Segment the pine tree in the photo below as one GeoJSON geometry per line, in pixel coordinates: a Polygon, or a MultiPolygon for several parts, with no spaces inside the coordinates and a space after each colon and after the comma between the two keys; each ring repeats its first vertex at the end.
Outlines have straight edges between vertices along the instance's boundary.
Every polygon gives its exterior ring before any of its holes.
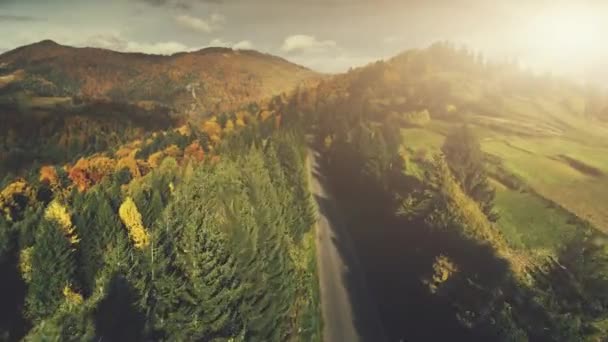
{"type": "Polygon", "coordinates": [[[97,274],[104,264],[105,254],[111,245],[115,246],[119,235],[124,235],[119,218],[110,205],[110,201],[102,191],[98,190],[94,190],[87,193],[79,207],[75,207],[74,222],[80,238],[80,247],[78,251],[79,257],[78,259],[85,289],[89,293],[94,290],[95,280],[97,274]]]}
{"type": "Polygon", "coordinates": [[[153,182],[154,187],[150,190],[143,191],[136,196],[135,200],[138,208],[142,208],[142,217],[143,223],[145,227],[152,227],[155,221],[161,213],[164,207],[162,197],[159,189],[164,187],[163,186],[162,182],[153,182]]]}
{"type": "Polygon", "coordinates": [[[285,338],[284,334],[286,330],[285,326],[294,295],[293,266],[288,255],[288,242],[289,230],[284,219],[282,206],[263,163],[263,158],[259,151],[252,151],[241,163],[243,182],[247,189],[249,210],[236,216],[244,220],[249,212],[249,224],[254,224],[252,233],[245,241],[252,247],[244,249],[252,252],[241,254],[242,269],[246,280],[251,283],[252,287],[247,293],[249,305],[246,309],[244,316],[248,318],[249,336],[254,339],[267,340],[281,340],[285,338]]]}
{"type": "Polygon", "coordinates": [[[177,192],[174,199],[157,223],[155,232],[159,246],[155,249],[155,260],[151,265],[156,278],[149,282],[149,292],[155,294],[150,297],[153,329],[160,338],[183,340],[208,340],[221,337],[228,338],[237,336],[244,326],[237,310],[243,289],[237,274],[236,264],[222,230],[224,219],[221,214],[222,200],[231,191],[222,187],[234,182],[223,178],[225,182],[219,182],[215,173],[198,174],[177,192]]]}
{"type": "MultiPolygon", "coordinates": [[[[286,135],[281,135],[277,134],[277,160],[281,166],[286,183],[287,191],[292,202],[282,202],[289,203],[286,209],[286,214],[291,215],[294,221],[291,230],[291,234],[295,241],[299,241],[302,235],[310,229],[314,222],[314,212],[307,182],[307,172],[304,165],[304,151],[298,149],[298,146],[304,146],[304,141],[297,141],[297,137],[292,134],[286,135]]],[[[286,191],[279,188],[278,191],[286,191]]]]}
{"type": "Polygon", "coordinates": [[[57,223],[42,220],[40,224],[36,235],[34,249],[31,256],[32,272],[26,298],[26,315],[35,322],[53,314],[64,300],[63,289],[74,281],[75,271],[75,265],[72,246],[57,223]]]}
{"type": "Polygon", "coordinates": [[[465,193],[477,202],[484,213],[491,221],[497,221],[499,217],[494,210],[494,205],[495,191],[489,183],[484,164],[484,156],[478,139],[468,126],[464,125],[448,135],[442,148],[444,154],[451,171],[462,188],[465,193]]]}

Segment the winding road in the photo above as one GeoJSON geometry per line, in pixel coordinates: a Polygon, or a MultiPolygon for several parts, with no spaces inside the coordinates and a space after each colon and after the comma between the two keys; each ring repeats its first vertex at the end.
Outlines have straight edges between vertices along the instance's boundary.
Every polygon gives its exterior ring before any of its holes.
{"type": "Polygon", "coordinates": [[[342,219],[327,188],[320,163],[319,153],[313,150],[309,150],[310,190],[315,200],[318,211],[318,220],[316,230],[317,259],[323,321],[323,338],[325,342],[345,342],[368,341],[381,342],[386,340],[376,309],[365,287],[364,274],[360,267],[351,241],[342,219]]]}

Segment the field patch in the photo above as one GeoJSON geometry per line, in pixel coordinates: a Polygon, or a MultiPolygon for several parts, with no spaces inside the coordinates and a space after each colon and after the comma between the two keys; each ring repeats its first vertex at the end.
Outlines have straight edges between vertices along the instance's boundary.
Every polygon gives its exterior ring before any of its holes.
{"type": "Polygon", "coordinates": [[[556,156],[556,159],[563,161],[575,169],[582,173],[590,176],[597,177],[603,176],[603,172],[597,168],[593,166],[587,164],[581,161],[566,155],[561,154],[561,155],[556,156]]]}
{"type": "MultiPolygon", "coordinates": [[[[591,141],[570,138],[565,136],[531,136],[507,134],[503,131],[489,130],[483,126],[472,126],[481,138],[482,150],[488,154],[488,171],[496,184],[505,189],[501,195],[501,212],[506,213],[504,221],[507,230],[521,223],[524,227],[540,224],[541,220],[533,220],[529,214],[508,213],[510,204],[527,203],[545,217],[544,221],[556,224],[548,218],[554,214],[543,214],[539,209],[543,207],[532,198],[536,196],[542,203],[544,198],[559,205],[580,218],[589,222],[600,231],[608,232],[608,147],[605,142],[588,137],[591,141]],[[529,190],[530,195],[521,195],[521,190],[529,190]]],[[[408,128],[402,130],[403,142],[415,159],[422,156],[429,156],[439,151],[444,140],[444,132],[458,125],[434,119],[428,128],[408,128]]],[[[531,245],[548,247],[556,243],[532,241],[515,243],[521,246],[531,245]]],[[[556,228],[554,233],[546,227],[539,227],[541,234],[554,234],[558,236],[568,230],[556,228]]],[[[521,240],[514,232],[513,241],[521,240]]],[[[563,113],[553,113],[557,117],[562,117],[563,113]]],[[[574,123],[577,119],[571,119],[569,123],[574,123]]]]}
{"type": "Polygon", "coordinates": [[[579,227],[570,220],[570,215],[546,200],[532,193],[516,191],[499,185],[496,188],[496,209],[500,215],[498,226],[509,242],[514,248],[531,250],[539,253],[548,252],[554,255],[578,234],[580,234],[579,227]]]}

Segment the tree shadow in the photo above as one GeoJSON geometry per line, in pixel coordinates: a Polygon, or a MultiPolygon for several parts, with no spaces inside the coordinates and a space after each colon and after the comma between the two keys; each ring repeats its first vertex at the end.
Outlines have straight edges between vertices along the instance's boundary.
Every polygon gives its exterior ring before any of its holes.
{"type": "Polygon", "coordinates": [[[94,315],[96,330],[98,336],[100,340],[113,341],[138,341],[143,339],[143,332],[145,321],[145,316],[137,310],[134,304],[136,297],[135,291],[124,277],[120,275],[115,275],[110,282],[107,296],[100,302],[94,315]]]}
{"type": "Polygon", "coordinates": [[[409,221],[396,215],[395,187],[404,187],[408,190],[421,185],[403,175],[395,175],[388,188],[385,184],[377,184],[372,180],[361,182],[348,173],[348,166],[342,165],[336,170],[332,170],[326,165],[320,165],[312,172],[327,189],[335,194],[336,201],[315,196],[321,212],[330,222],[335,234],[334,243],[348,265],[348,270],[360,270],[361,276],[346,271],[343,276],[354,306],[356,326],[364,341],[379,341],[370,325],[370,315],[378,315],[386,338],[390,341],[488,341],[498,338],[484,329],[473,327],[493,310],[493,300],[500,291],[500,287],[510,280],[510,271],[507,262],[497,256],[491,246],[465,238],[455,233],[432,231],[423,220],[409,221]],[[439,255],[446,255],[458,266],[458,274],[445,282],[439,291],[434,294],[424,280],[432,277],[434,263],[439,255]],[[468,310],[481,313],[474,319],[463,319],[459,314],[468,310]]]}
{"type": "MultiPolygon", "coordinates": [[[[344,228],[343,223],[336,213],[336,209],[332,200],[327,198],[315,195],[315,201],[316,201],[321,215],[326,217],[330,226],[331,232],[324,232],[321,238],[324,239],[330,238],[332,243],[335,245],[344,263],[345,268],[342,272],[342,276],[349,298],[353,311],[353,322],[357,335],[364,341],[380,341],[379,336],[383,336],[381,325],[378,319],[374,301],[370,296],[370,292],[366,287],[366,282],[363,271],[356,254],[351,246],[350,238],[344,228]],[[333,233],[334,236],[328,237],[329,233],[333,233]]],[[[323,259],[318,262],[324,262],[323,259]]]]}
{"type": "Polygon", "coordinates": [[[0,340],[17,341],[21,339],[29,329],[28,324],[23,315],[23,310],[26,291],[26,285],[23,280],[18,269],[19,261],[18,249],[14,248],[8,255],[5,255],[5,260],[0,260],[0,275],[1,279],[0,284],[0,340]]]}

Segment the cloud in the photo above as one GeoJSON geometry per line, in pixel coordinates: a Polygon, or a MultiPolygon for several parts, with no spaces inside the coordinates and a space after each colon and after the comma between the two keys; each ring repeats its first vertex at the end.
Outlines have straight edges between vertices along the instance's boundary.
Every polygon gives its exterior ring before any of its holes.
{"type": "Polygon", "coordinates": [[[244,50],[253,49],[253,44],[251,41],[247,40],[243,40],[236,43],[230,42],[232,41],[227,41],[221,38],[216,38],[210,41],[208,46],[215,47],[224,47],[231,48],[237,50],[244,50]]]}
{"type": "Polygon", "coordinates": [[[320,72],[329,73],[334,73],[345,72],[349,70],[349,68],[362,66],[383,59],[382,57],[378,56],[353,54],[346,51],[342,51],[338,52],[325,54],[319,54],[315,56],[304,55],[290,56],[290,61],[294,62],[320,72]]]}
{"type": "Polygon", "coordinates": [[[186,10],[186,9],[190,9],[196,4],[215,3],[213,4],[223,3],[225,0],[140,0],[140,1],[149,5],[156,6],[168,6],[186,10]]]}
{"type": "Polygon", "coordinates": [[[41,20],[38,18],[29,16],[15,15],[0,15],[0,22],[25,22],[36,21],[41,20]]]}
{"type": "Polygon", "coordinates": [[[224,22],[225,21],[225,17],[222,15],[218,13],[213,13],[210,18],[210,21],[213,23],[219,24],[224,22]]]}
{"type": "Polygon", "coordinates": [[[392,36],[388,36],[383,38],[383,43],[388,44],[392,44],[397,42],[401,40],[400,39],[398,36],[394,36],[394,35],[392,36]]]}
{"type": "Polygon", "coordinates": [[[321,52],[326,50],[329,48],[333,48],[337,46],[336,42],[332,40],[327,40],[319,41],[316,37],[308,35],[303,35],[299,34],[290,36],[285,39],[281,48],[282,51],[287,53],[298,52],[308,52],[312,51],[321,52]]]}
{"type": "Polygon", "coordinates": [[[211,41],[210,40],[209,46],[218,47],[228,47],[232,45],[232,43],[228,41],[226,41],[221,38],[216,38],[211,41]]]}
{"type": "Polygon", "coordinates": [[[188,46],[180,42],[172,41],[155,42],[151,43],[131,41],[124,38],[118,34],[98,34],[90,37],[80,44],[77,45],[102,48],[122,52],[139,52],[153,54],[170,55],[179,52],[185,52],[198,50],[202,47],[196,47],[188,46]]]}
{"type": "Polygon", "coordinates": [[[221,27],[221,23],[223,23],[225,19],[222,15],[215,13],[207,19],[203,19],[184,14],[176,16],[175,19],[178,24],[183,27],[193,31],[207,33],[213,32],[219,30],[221,27]]]}
{"type": "Polygon", "coordinates": [[[249,50],[253,49],[253,44],[248,40],[243,40],[233,45],[232,48],[236,50],[249,50]]]}

